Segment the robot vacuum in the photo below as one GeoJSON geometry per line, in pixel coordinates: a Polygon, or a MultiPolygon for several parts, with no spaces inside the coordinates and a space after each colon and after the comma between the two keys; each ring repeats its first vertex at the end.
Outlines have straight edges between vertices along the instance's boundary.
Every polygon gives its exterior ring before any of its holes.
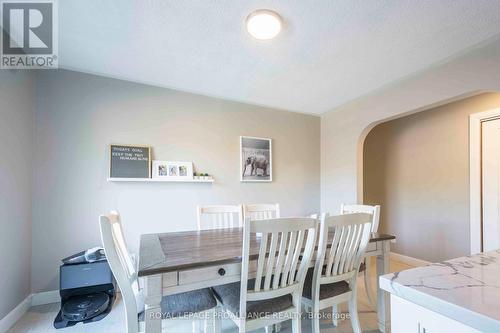
{"type": "Polygon", "coordinates": [[[108,294],[101,292],[95,293],[71,297],[61,306],[61,314],[63,318],[68,321],[73,321],[77,322],[87,320],[95,317],[101,314],[107,310],[110,302],[110,298],[108,294]]]}

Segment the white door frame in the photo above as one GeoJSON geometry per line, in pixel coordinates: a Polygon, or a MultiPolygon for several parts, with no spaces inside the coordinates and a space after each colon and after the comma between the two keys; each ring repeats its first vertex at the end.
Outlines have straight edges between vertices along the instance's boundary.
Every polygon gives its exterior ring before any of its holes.
{"type": "Polygon", "coordinates": [[[471,254],[482,252],[482,181],[481,148],[482,133],[481,130],[481,123],[485,121],[500,118],[500,108],[474,114],[469,116],[469,129],[470,175],[470,246],[471,254]]]}

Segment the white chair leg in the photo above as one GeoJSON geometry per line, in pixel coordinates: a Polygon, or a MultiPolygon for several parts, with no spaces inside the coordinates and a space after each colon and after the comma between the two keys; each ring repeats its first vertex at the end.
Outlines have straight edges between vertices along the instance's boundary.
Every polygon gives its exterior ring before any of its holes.
{"type": "Polygon", "coordinates": [[[220,324],[220,320],[218,314],[219,309],[217,306],[216,308],[209,310],[205,313],[206,317],[203,322],[203,330],[200,330],[206,333],[220,333],[221,329],[220,324]]]}
{"type": "Polygon", "coordinates": [[[319,321],[320,314],[320,310],[316,308],[313,307],[311,310],[312,310],[312,333],[320,333],[320,319],[319,321]]]}
{"type": "Polygon", "coordinates": [[[270,326],[266,326],[265,328],[265,332],[268,333],[272,333],[273,331],[273,327],[271,324],[270,326]]]}
{"type": "Polygon", "coordinates": [[[244,319],[240,319],[239,322],[239,326],[238,324],[239,329],[239,333],[246,333],[246,320],[244,319]]]}
{"type": "Polygon", "coordinates": [[[338,326],[338,322],[339,310],[338,304],[336,304],[332,306],[332,322],[334,327],[336,327],[338,326]]]}
{"type": "Polygon", "coordinates": [[[222,309],[218,306],[213,309],[213,316],[214,314],[213,321],[213,333],[220,333],[222,329],[221,324],[222,319],[221,312],[222,314],[222,309]]]}
{"type": "Polygon", "coordinates": [[[295,312],[292,319],[292,333],[301,333],[301,324],[302,308],[301,304],[302,292],[301,290],[300,293],[294,293],[293,296],[293,304],[295,307],[295,312]]]}
{"type": "Polygon", "coordinates": [[[364,272],[364,281],[365,289],[369,303],[374,310],[377,311],[377,306],[373,292],[370,275],[371,267],[371,262],[370,258],[365,258],[366,268],[364,272]]]}
{"type": "Polygon", "coordinates": [[[202,321],[202,329],[200,331],[204,333],[211,333],[211,332],[213,329],[212,323],[213,324],[211,319],[209,319],[207,318],[202,321]]]}
{"type": "Polygon", "coordinates": [[[354,333],[362,333],[362,332],[359,320],[357,308],[357,301],[356,292],[353,292],[352,295],[349,300],[349,312],[351,320],[352,327],[354,333]]]}
{"type": "Polygon", "coordinates": [[[300,319],[301,313],[297,313],[294,316],[293,320],[292,318],[292,333],[301,333],[301,317],[300,319]]]}
{"type": "Polygon", "coordinates": [[[201,329],[200,325],[200,321],[196,319],[193,319],[192,324],[192,332],[195,333],[200,333],[200,329],[201,329]]]}

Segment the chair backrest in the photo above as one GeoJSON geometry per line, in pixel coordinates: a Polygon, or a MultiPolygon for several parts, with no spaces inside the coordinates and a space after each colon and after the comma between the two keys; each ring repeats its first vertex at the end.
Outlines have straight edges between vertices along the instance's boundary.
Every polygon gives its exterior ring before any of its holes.
{"type": "Polygon", "coordinates": [[[380,216],[380,205],[371,206],[369,205],[359,205],[355,204],[351,205],[342,204],[341,207],[341,214],[364,213],[371,214],[372,216],[372,227],[371,232],[376,232],[378,231],[380,216]]]}
{"type": "Polygon", "coordinates": [[[243,222],[242,205],[214,205],[212,206],[197,206],[197,216],[198,230],[219,229],[238,227],[243,227],[243,222]]]}
{"type": "Polygon", "coordinates": [[[284,295],[297,293],[300,298],[306,273],[315,249],[316,234],[319,221],[313,218],[285,218],[266,220],[251,220],[246,217],[244,228],[240,299],[240,316],[246,316],[246,302],[274,298],[284,295]],[[249,274],[250,252],[250,244],[251,234],[255,234],[260,240],[259,252],[257,256],[252,255],[252,260],[256,260],[255,287],[251,290],[247,290],[249,274]]]}
{"type": "Polygon", "coordinates": [[[269,219],[280,218],[280,211],[279,204],[251,204],[243,206],[244,214],[244,219],[249,218],[252,220],[260,220],[269,219]]]}
{"type": "Polygon", "coordinates": [[[346,281],[356,278],[360,263],[363,257],[370,238],[372,215],[364,213],[355,213],[333,216],[326,216],[324,213],[321,218],[321,223],[317,254],[313,277],[313,294],[319,296],[319,285],[332,283],[340,281],[346,281]]]}
{"type": "Polygon", "coordinates": [[[142,311],[143,304],[140,304],[140,294],[136,268],[127,249],[120,220],[120,215],[116,212],[112,212],[107,215],[100,215],[99,220],[100,230],[102,243],[106,256],[109,265],[121,291],[122,298],[124,302],[126,314],[127,332],[132,333],[138,332],[138,313],[142,311]]]}

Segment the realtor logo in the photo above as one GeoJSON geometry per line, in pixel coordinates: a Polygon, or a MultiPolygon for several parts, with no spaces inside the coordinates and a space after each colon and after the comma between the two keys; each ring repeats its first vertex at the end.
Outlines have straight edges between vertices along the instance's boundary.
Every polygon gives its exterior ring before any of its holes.
{"type": "Polygon", "coordinates": [[[15,0],[1,0],[1,24],[2,28],[1,57],[1,63],[0,68],[9,69],[33,69],[54,68],[58,68],[57,9],[56,1],[46,0],[16,1],[15,0]]]}

